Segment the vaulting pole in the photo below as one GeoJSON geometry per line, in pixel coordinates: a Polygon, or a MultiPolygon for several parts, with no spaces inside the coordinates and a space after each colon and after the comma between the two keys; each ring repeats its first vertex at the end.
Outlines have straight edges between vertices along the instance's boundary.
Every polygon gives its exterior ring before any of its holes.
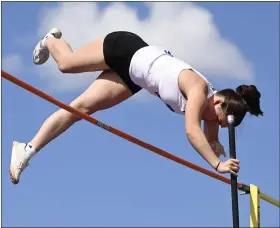
{"type": "MultiPolygon", "coordinates": [[[[232,206],[232,212],[233,224],[233,228],[239,228],[239,216],[238,199],[237,178],[235,175],[231,174],[231,186],[232,206]]],[[[233,115],[229,115],[228,118],[228,125],[229,141],[230,157],[234,159],[236,159],[236,154],[235,135],[235,129],[234,122],[235,124],[235,119],[233,115]]]]}

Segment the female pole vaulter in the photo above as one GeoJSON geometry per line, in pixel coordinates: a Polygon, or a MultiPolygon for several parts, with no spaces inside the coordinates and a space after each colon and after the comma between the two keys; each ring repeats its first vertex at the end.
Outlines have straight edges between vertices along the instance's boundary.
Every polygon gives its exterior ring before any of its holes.
{"type": "MultiPolygon", "coordinates": [[[[78,97],[69,105],[89,115],[119,104],[143,89],[158,97],[173,112],[183,115],[185,119],[185,127],[187,138],[195,150],[208,162],[211,167],[221,173],[231,173],[237,176],[240,168],[239,159],[229,159],[223,162],[219,158],[221,154],[225,154],[223,147],[219,142],[218,133],[220,127],[227,127],[227,115],[234,115],[236,127],[240,124],[247,112],[256,116],[263,115],[260,106],[260,93],[254,85],[240,85],[234,90],[229,88],[216,91],[208,79],[187,63],[173,56],[168,49],[156,46],[150,46],[140,37],[133,33],[125,31],[118,31],[109,33],[103,38],[98,39],[74,51],[68,43],[61,39],[62,34],[60,30],[53,28],[39,41],[33,52],[33,62],[38,65],[45,63],[48,59],[50,54],[56,62],[59,70],[64,73],[76,73],[102,71],[96,80],[78,97]],[[201,121],[204,121],[204,129],[201,128],[201,121]]],[[[32,157],[45,146],[64,132],[75,123],[81,119],[62,108],[48,117],[35,136],[27,143],[13,142],[10,167],[10,175],[12,183],[17,184],[23,171],[27,166],[32,157]]]]}

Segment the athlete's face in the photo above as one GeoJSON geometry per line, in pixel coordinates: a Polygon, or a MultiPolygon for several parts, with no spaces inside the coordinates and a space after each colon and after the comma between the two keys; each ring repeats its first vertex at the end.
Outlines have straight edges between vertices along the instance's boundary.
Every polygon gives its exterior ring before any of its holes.
{"type": "Polygon", "coordinates": [[[225,113],[223,111],[221,106],[223,102],[223,100],[217,100],[217,101],[213,103],[215,108],[216,117],[219,124],[222,128],[224,128],[228,127],[227,117],[225,113]]]}

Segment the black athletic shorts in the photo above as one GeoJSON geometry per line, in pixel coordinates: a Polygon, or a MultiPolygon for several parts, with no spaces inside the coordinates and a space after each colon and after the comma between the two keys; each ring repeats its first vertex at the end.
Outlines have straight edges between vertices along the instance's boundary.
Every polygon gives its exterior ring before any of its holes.
{"type": "Polygon", "coordinates": [[[148,45],[147,43],[143,41],[141,37],[133,33],[124,31],[119,31],[110,33],[105,37],[103,45],[103,50],[105,62],[113,71],[117,73],[134,95],[135,94],[142,89],[132,81],[129,74],[129,69],[131,60],[136,51],[148,45]]]}

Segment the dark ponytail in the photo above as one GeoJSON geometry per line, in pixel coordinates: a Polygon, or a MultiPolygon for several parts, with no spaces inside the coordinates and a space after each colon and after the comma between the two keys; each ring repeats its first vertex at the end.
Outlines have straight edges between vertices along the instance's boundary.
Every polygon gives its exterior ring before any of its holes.
{"type": "Polygon", "coordinates": [[[236,92],[232,89],[225,89],[218,92],[216,94],[224,98],[224,102],[222,103],[221,107],[223,111],[226,115],[234,115],[235,117],[235,126],[237,126],[241,123],[245,116],[248,111],[251,114],[256,116],[263,115],[263,113],[261,109],[260,108],[260,99],[261,95],[259,91],[257,90],[256,86],[252,85],[248,86],[249,85],[241,85],[236,88],[236,92]]]}
{"type": "Polygon", "coordinates": [[[259,91],[257,90],[256,86],[252,85],[249,86],[245,85],[241,85],[236,88],[236,93],[240,95],[245,101],[247,105],[247,111],[248,111],[253,115],[257,116],[262,115],[263,117],[263,113],[261,109],[260,108],[260,101],[261,95],[259,91]]]}

